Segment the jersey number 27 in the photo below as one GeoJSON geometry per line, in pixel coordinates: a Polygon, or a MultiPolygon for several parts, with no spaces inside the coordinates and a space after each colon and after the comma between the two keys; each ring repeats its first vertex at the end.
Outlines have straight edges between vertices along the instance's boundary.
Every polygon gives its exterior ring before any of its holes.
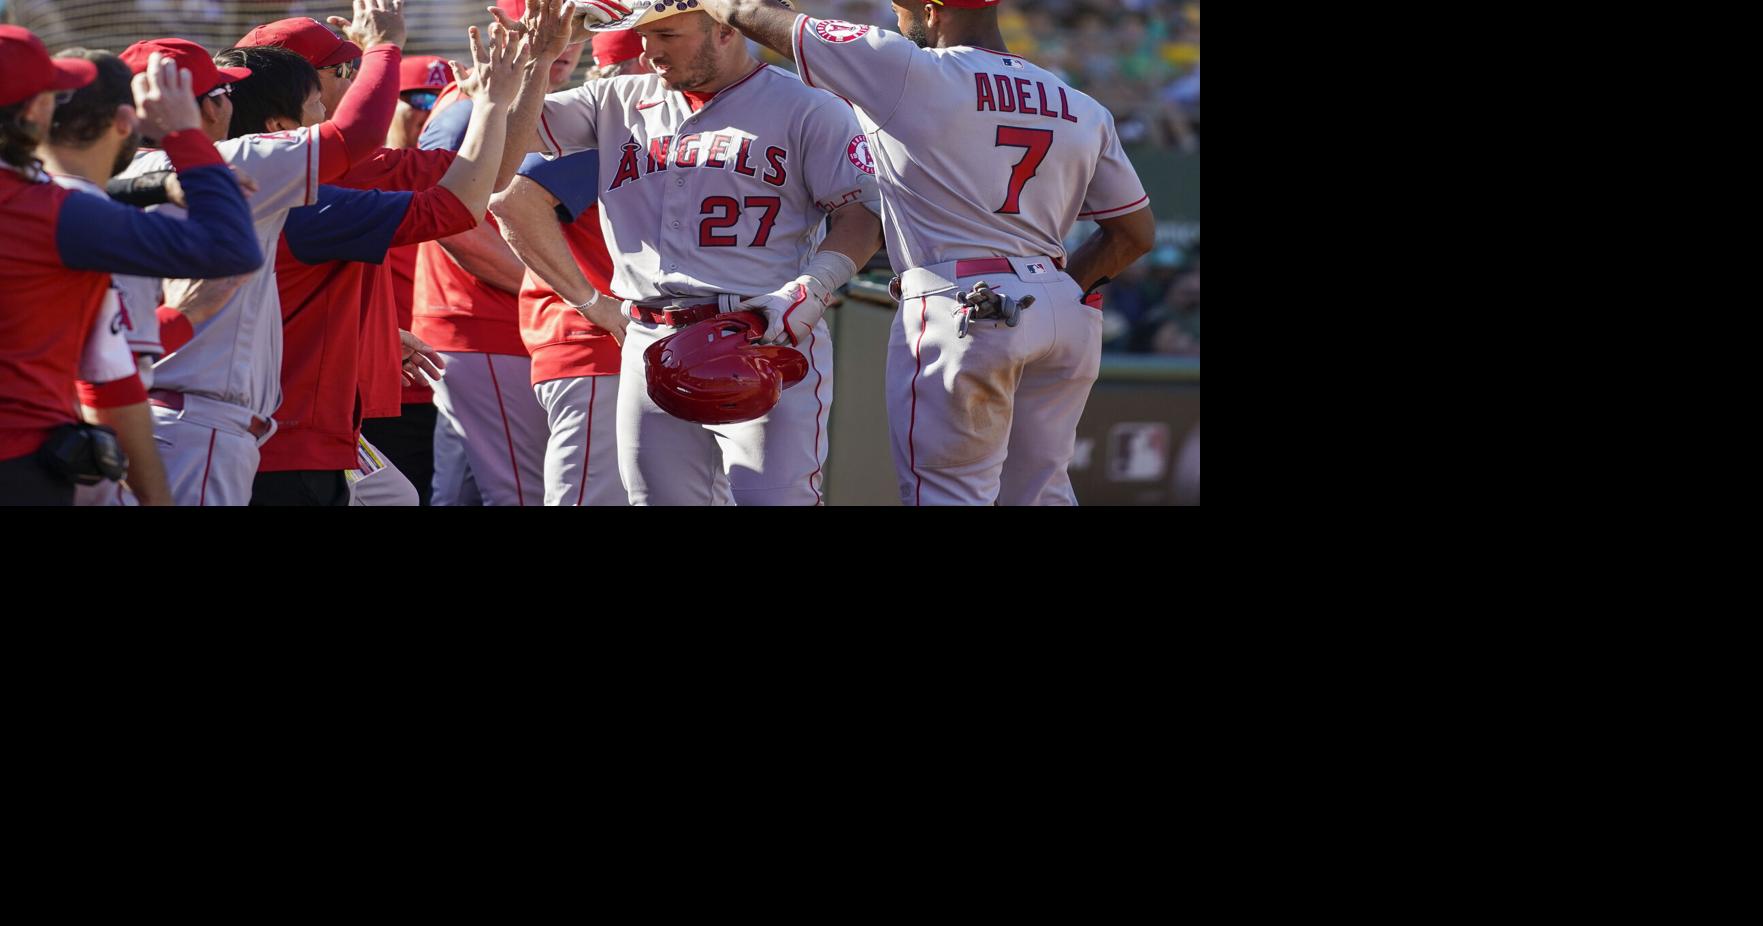
{"type": "Polygon", "coordinates": [[[1012,169],[1007,195],[1004,204],[994,212],[1001,214],[1020,214],[1019,202],[1021,193],[1026,183],[1036,175],[1053,142],[1054,134],[1052,130],[1023,128],[999,125],[997,129],[995,147],[1020,147],[1026,149],[1024,156],[1012,169]]]}

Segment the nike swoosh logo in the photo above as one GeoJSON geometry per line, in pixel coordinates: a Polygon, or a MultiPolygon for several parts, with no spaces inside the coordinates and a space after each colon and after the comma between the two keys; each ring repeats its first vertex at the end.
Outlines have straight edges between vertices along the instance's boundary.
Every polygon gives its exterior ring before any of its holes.
{"type": "Polygon", "coordinates": [[[656,101],[644,104],[639,104],[634,108],[638,111],[641,111],[645,109],[660,105],[666,101],[663,100],[661,101],[656,101]]]}

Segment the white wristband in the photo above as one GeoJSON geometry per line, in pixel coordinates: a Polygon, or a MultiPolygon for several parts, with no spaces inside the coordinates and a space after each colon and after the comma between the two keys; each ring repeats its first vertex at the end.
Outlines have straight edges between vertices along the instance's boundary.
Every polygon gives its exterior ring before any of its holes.
{"type": "Polygon", "coordinates": [[[569,306],[576,309],[583,309],[589,307],[599,299],[602,294],[595,292],[585,303],[579,304],[574,303],[569,300],[560,293],[558,293],[559,299],[569,306]]]}
{"type": "Polygon", "coordinates": [[[822,250],[817,252],[803,273],[816,279],[828,293],[834,292],[853,277],[857,269],[851,258],[840,252],[828,250],[822,250]]]}

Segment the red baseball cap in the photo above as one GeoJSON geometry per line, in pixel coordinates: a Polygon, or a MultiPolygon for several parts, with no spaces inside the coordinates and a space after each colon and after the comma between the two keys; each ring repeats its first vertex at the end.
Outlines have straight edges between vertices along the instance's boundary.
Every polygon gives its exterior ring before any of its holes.
{"type": "Polygon", "coordinates": [[[316,68],[325,68],[361,57],[362,51],[358,45],[335,35],[328,27],[312,18],[290,18],[256,27],[240,39],[236,47],[259,46],[276,46],[283,47],[300,55],[316,68]]]}
{"type": "Polygon", "coordinates": [[[251,69],[243,67],[217,67],[206,50],[196,43],[178,38],[162,38],[137,42],[126,49],[118,56],[137,74],[145,71],[152,53],[157,52],[174,60],[179,68],[188,70],[192,73],[194,95],[201,97],[220,85],[237,81],[251,75],[251,69]]]}
{"type": "Polygon", "coordinates": [[[97,76],[96,64],[82,59],[51,59],[43,42],[26,28],[0,24],[0,107],[26,102],[44,91],[77,89],[91,83],[97,76]]]}
{"type": "Polygon", "coordinates": [[[929,0],[929,2],[948,7],[978,9],[998,5],[1001,0],[929,0]]]}
{"type": "Polygon", "coordinates": [[[442,90],[453,78],[444,60],[435,56],[413,56],[402,60],[400,66],[400,92],[415,90],[442,90]]]}
{"type": "Polygon", "coordinates": [[[643,54],[644,48],[641,36],[635,29],[622,29],[623,30],[595,32],[592,39],[592,51],[595,64],[602,67],[617,64],[643,54]]]}
{"type": "Polygon", "coordinates": [[[496,6],[512,18],[518,19],[524,15],[525,9],[525,0],[497,0],[496,6]]]}

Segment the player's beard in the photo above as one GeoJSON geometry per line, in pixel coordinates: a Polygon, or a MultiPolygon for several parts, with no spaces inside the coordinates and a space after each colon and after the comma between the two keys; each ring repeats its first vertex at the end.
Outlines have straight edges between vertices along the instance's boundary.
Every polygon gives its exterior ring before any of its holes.
{"type": "Polygon", "coordinates": [[[690,62],[682,66],[677,61],[670,63],[669,73],[662,78],[670,89],[681,91],[695,90],[713,81],[718,74],[715,45],[707,33],[705,40],[690,62]]]}
{"type": "Polygon", "coordinates": [[[134,131],[125,141],[114,162],[111,171],[112,176],[119,174],[131,165],[138,151],[142,138],[139,131],[134,131]]]}
{"type": "Polygon", "coordinates": [[[930,40],[928,35],[927,24],[921,13],[913,17],[912,21],[906,32],[906,37],[922,48],[930,47],[930,40]]]}

